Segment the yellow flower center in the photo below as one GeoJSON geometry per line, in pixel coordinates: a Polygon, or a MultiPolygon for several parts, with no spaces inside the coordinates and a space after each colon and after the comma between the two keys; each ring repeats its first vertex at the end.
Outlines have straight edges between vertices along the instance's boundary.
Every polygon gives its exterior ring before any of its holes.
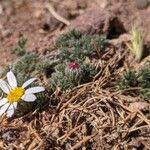
{"type": "Polygon", "coordinates": [[[24,95],[25,89],[24,89],[21,87],[17,87],[13,89],[12,89],[8,95],[7,96],[8,101],[11,103],[20,101],[22,96],[24,95]]]}

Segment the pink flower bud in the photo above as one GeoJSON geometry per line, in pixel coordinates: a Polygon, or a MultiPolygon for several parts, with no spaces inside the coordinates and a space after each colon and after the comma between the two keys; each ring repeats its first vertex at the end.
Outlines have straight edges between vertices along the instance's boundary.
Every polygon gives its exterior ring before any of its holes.
{"type": "Polygon", "coordinates": [[[68,64],[68,68],[73,71],[75,71],[80,69],[80,65],[78,64],[79,63],[73,62],[68,64]]]}

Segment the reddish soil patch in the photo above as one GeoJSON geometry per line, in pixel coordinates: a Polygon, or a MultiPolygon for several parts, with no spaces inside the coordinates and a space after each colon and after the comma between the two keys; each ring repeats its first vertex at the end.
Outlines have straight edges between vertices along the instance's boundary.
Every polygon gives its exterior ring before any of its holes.
{"type": "MultiPolygon", "coordinates": [[[[0,7],[1,5],[0,24],[0,46],[1,56],[0,65],[5,66],[3,65],[8,64],[16,58],[10,53],[10,48],[15,47],[19,37],[21,33],[28,39],[27,45],[27,49],[31,50],[35,50],[44,53],[48,50],[53,46],[53,42],[52,37],[54,37],[61,32],[61,30],[65,27],[63,23],[61,23],[56,19],[44,8],[46,4],[42,0],[38,1],[22,1],[18,2],[14,0],[15,1],[6,1],[2,1],[0,7]]],[[[149,9],[141,10],[136,9],[133,2],[112,1],[104,0],[100,2],[97,0],[91,1],[93,2],[83,0],[81,1],[77,0],[73,2],[69,0],[65,1],[58,2],[52,2],[52,4],[56,9],[56,11],[70,21],[72,21],[76,24],[80,24],[80,19],[75,19],[84,13],[87,9],[91,8],[98,7],[102,9],[103,8],[110,10],[124,23],[124,26],[128,32],[129,31],[134,19],[139,23],[138,19],[141,15],[142,20],[141,24],[144,26],[144,30],[148,31],[146,35],[150,35],[148,30],[149,20],[149,9]],[[65,12],[61,10],[65,8],[65,12]]],[[[88,19],[86,21],[88,24],[88,19]]],[[[88,28],[84,30],[89,30],[88,28]]],[[[99,16],[94,16],[97,17],[99,16]]]]}

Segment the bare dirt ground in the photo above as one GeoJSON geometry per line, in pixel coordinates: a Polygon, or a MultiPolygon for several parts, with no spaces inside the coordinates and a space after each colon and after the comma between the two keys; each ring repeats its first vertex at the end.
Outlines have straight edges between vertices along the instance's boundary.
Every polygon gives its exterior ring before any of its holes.
{"type": "MultiPolygon", "coordinates": [[[[52,42],[53,37],[59,34],[63,30],[68,27],[56,19],[51,14],[46,8],[46,1],[22,1],[18,2],[14,0],[10,1],[1,1],[0,28],[0,43],[1,41],[0,47],[1,55],[2,57],[0,61],[1,66],[2,65],[8,64],[15,58],[10,54],[9,50],[16,45],[16,44],[21,33],[23,35],[28,39],[27,48],[36,50],[45,53],[43,52],[48,49],[52,46],[52,42]]],[[[74,21],[76,24],[80,23],[76,18],[84,13],[87,9],[91,8],[95,9],[100,8],[104,8],[112,10],[120,19],[122,21],[125,28],[127,32],[131,29],[131,25],[132,25],[134,21],[140,24],[144,27],[145,34],[149,35],[149,29],[148,25],[150,20],[149,17],[150,9],[148,8],[142,10],[136,9],[133,2],[126,2],[122,3],[121,1],[104,1],[106,0],[100,1],[96,0],[91,2],[87,0],[88,1],[82,0],[77,0],[73,2],[70,0],[65,0],[63,1],[53,1],[51,2],[54,6],[58,13],[65,17],[70,22],[74,21]]],[[[95,20],[97,19],[95,16],[95,20]]]]}
{"type": "MultiPolygon", "coordinates": [[[[70,150],[79,149],[93,149],[97,150],[106,149],[111,149],[115,150],[126,149],[148,150],[150,147],[150,133],[149,128],[143,129],[143,132],[146,136],[139,135],[137,131],[143,121],[145,126],[150,125],[150,121],[145,117],[141,118],[142,114],[138,112],[132,114],[129,108],[123,106],[123,104],[126,100],[126,97],[120,93],[120,95],[112,95],[107,91],[100,91],[95,85],[92,87],[89,82],[85,87],[81,87],[80,92],[76,89],[71,93],[61,99],[70,100],[70,105],[68,106],[66,101],[66,107],[59,108],[61,111],[60,116],[54,115],[50,118],[49,114],[51,111],[45,111],[40,114],[31,116],[31,114],[25,118],[19,118],[19,120],[15,120],[8,126],[6,119],[4,122],[0,121],[2,125],[1,129],[3,133],[12,135],[10,139],[1,136],[0,149],[14,150],[12,149],[44,150],[49,149],[53,150],[57,149],[72,149],[70,150]],[[62,133],[59,132],[59,136],[57,140],[53,136],[58,134],[57,128],[60,122],[62,116],[66,113],[66,119],[71,124],[73,119],[79,119],[72,115],[70,119],[70,113],[74,112],[72,105],[81,97],[85,97],[82,106],[84,107],[73,106],[78,108],[75,113],[80,115],[84,118],[80,112],[86,105],[87,109],[83,110],[83,112],[88,114],[90,116],[88,122],[93,121],[93,126],[97,126],[98,122],[94,121],[93,120],[102,115],[101,126],[103,132],[96,135],[96,131],[91,131],[91,126],[87,124],[82,127],[82,139],[78,138],[76,143],[70,139],[75,137],[75,130],[77,133],[82,124],[74,129],[70,127],[72,129],[68,129],[66,134],[62,127],[62,133]],[[103,107],[107,106],[110,110],[106,115],[98,114],[100,110],[96,112],[97,116],[91,111],[100,103],[103,107]],[[91,98],[93,97],[105,98],[105,100],[101,103],[95,98],[93,106],[90,108],[91,103],[86,104],[86,99],[91,98]],[[124,123],[120,120],[115,120],[115,111],[117,111],[126,123],[124,123]],[[127,134],[126,133],[130,124],[134,123],[137,119],[137,125],[133,126],[127,134]],[[106,128],[104,124],[108,122],[113,122],[114,126],[117,122],[117,126],[110,127],[108,124],[106,128]],[[118,97],[121,98],[122,103],[118,102],[118,97]],[[49,129],[52,123],[54,129],[49,129]],[[95,142],[88,142],[92,138],[95,142]],[[129,142],[127,137],[132,137],[129,142]],[[91,93],[94,86],[94,91],[91,95],[91,93]],[[89,94],[88,98],[84,94],[89,94]],[[107,139],[105,142],[101,138],[107,139]],[[70,145],[76,145],[71,148],[70,145]],[[103,137],[103,133],[107,133],[103,137]],[[75,95],[71,98],[73,93],[75,95]],[[110,102],[113,106],[109,105],[110,102]],[[138,114],[137,118],[134,117],[138,114]],[[67,144],[71,141],[71,144],[67,144]],[[81,146],[82,144],[82,148],[78,148],[81,146]],[[70,136],[73,132],[74,134],[70,136]]],[[[62,33],[73,27],[78,29],[85,34],[103,33],[107,34],[110,42],[122,43],[121,38],[123,34],[129,33],[133,24],[138,24],[142,29],[145,36],[145,41],[146,49],[149,54],[150,48],[150,30],[149,26],[150,22],[150,7],[146,6],[142,9],[138,9],[133,1],[126,0],[55,0],[50,1],[40,0],[27,0],[29,1],[21,0],[0,0],[0,68],[9,65],[17,59],[15,55],[11,53],[11,49],[16,46],[20,35],[23,35],[27,40],[26,48],[30,51],[35,51],[43,55],[48,55],[54,51],[54,40],[62,33]],[[52,13],[53,9],[58,15],[52,13]],[[61,19],[57,16],[60,16],[64,19],[61,19]]],[[[129,101],[136,101],[134,97],[129,97],[129,101]]],[[[137,61],[130,65],[136,67],[137,61]]],[[[115,62],[111,67],[115,66],[115,62]]],[[[95,84],[99,84],[97,81],[95,84]]]]}

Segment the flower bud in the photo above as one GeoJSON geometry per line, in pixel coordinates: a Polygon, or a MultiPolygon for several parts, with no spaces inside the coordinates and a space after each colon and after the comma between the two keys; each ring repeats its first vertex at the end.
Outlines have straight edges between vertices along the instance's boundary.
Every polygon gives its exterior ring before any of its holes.
{"type": "Polygon", "coordinates": [[[76,81],[80,81],[80,80],[82,73],[81,69],[80,64],[79,64],[75,62],[72,62],[68,64],[66,70],[65,68],[65,73],[71,80],[76,81]]]}

